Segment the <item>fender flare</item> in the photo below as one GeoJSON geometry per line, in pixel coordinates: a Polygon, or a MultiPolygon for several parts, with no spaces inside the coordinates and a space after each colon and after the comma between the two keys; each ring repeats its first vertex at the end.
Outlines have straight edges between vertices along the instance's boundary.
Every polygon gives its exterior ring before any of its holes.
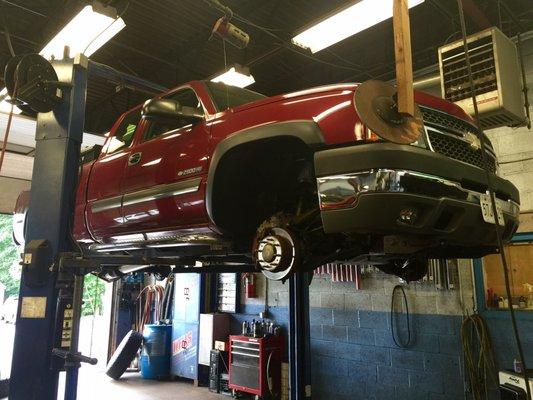
{"type": "Polygon", "coordinates": [[[317,124],[312,120],[292,120],[287,121],[254,126],[236,132],[220,141],[215,148],[212,157],[209,167],[206,186],[206,192],[205,201],[207,213],[212,223],[216,226],[216,222],[213,215],[213,195],[214,177],[220,161],[228,152],[238,146],[266,139],[285,137],[289,137],[296,138],[300,140],[311,148],[321,147],[325,142],[322,132],[317,124]]]}

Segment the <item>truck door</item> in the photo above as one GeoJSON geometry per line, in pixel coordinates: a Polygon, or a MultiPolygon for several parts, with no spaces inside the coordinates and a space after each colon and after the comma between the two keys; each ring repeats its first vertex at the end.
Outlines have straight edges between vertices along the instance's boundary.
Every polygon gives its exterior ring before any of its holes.
{"type": "Polygon", "coordinates": [[[97,240],[106,240],[125,231],[125,226],[123,222],[121,209],[122,205],[122,187],[123,175],[131,153],[131,145],[140,120],[140,106],[123,115],[112,129],[101,154],[93,166],[88,182],[87,195],[87,219],[90,232],[97,240]]]}
{"type": "MultiPolygon", "coordinates": [[[[173,118],[172,120],[164,119],[143,120],[142,127],[137,134],[136,144],[129,158],[124,175],[123,188],[124,196],[122,212],[125,224],[130,232],[146,232],[173,231],[196,226],[207,221],[204,204],[205,192],[204,182],[208,167],[209,147],[209,131],[204,120],[193,120],[185,118],[173,118]]],[[[179,89],[163,97],[175,99],[185,106],[198,108],[205,114],[202,104],[197,95],[190,87],[179,89]]],[[[147,234],[148,239],[158,237],[147,234]]]]}

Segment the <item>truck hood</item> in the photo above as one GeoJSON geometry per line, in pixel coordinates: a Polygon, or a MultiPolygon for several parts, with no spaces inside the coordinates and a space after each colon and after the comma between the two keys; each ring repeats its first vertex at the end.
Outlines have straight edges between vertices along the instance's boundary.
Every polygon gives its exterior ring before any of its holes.
{"type": "MultiPolygon", "coordinates": [[[[277,102],[289,99],[295,99],[319,96],[325,93],[345,90],[354,91],[359,87],[360,83],[341,83],[337,84],[319,86],[299,91],[292,92],[269,97],[233,108],[231,112],[236,113],[247,110],[268,105],[277,102]]],[[[433,95],[423,92],[415,91],[415,102],[419,105],[435,109],[462,119],[468,122],[472,123],[473,119],[461,108],[453,103],[433,95]]]]}
{"type": "Polygon", "coordinates": [[[307,89],[273,96],[262,99],[233,108],[232,111],[236,113],[258,107],[266,106],[266,105],[277,102],[290,99],[297,99],[307,97],[313,97],[324,93],[345,90],[354,91],[359,85],[355,83],[346,83],[342,84],[337,84],[320,86],[307,89]]]}

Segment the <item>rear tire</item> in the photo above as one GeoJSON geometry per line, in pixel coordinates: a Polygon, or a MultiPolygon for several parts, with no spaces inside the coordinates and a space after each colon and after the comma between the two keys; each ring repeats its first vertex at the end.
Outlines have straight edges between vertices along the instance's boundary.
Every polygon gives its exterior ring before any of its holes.
{"type": "Polygon", "coordinates": [[[123,339],[112,356],[107,366],[106,373],[108,376],[116,380],[120,379],[120,378],[134,359],[137,352],[142,345],[143,337],[141,333],[131,330],[123,339]]]}

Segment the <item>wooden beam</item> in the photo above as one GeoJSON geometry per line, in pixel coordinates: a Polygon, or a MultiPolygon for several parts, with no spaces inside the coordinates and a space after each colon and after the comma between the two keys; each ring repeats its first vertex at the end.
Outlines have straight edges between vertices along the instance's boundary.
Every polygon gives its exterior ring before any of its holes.
{"type": "Polygon", "coordinates": [[[415,112],[413,84],[413,73],[409,14],[407,0],[394,0],[393,13],[394,40],[395,46],[396,73],[398,101],[398,113],[414,117],[415,112]]]}

